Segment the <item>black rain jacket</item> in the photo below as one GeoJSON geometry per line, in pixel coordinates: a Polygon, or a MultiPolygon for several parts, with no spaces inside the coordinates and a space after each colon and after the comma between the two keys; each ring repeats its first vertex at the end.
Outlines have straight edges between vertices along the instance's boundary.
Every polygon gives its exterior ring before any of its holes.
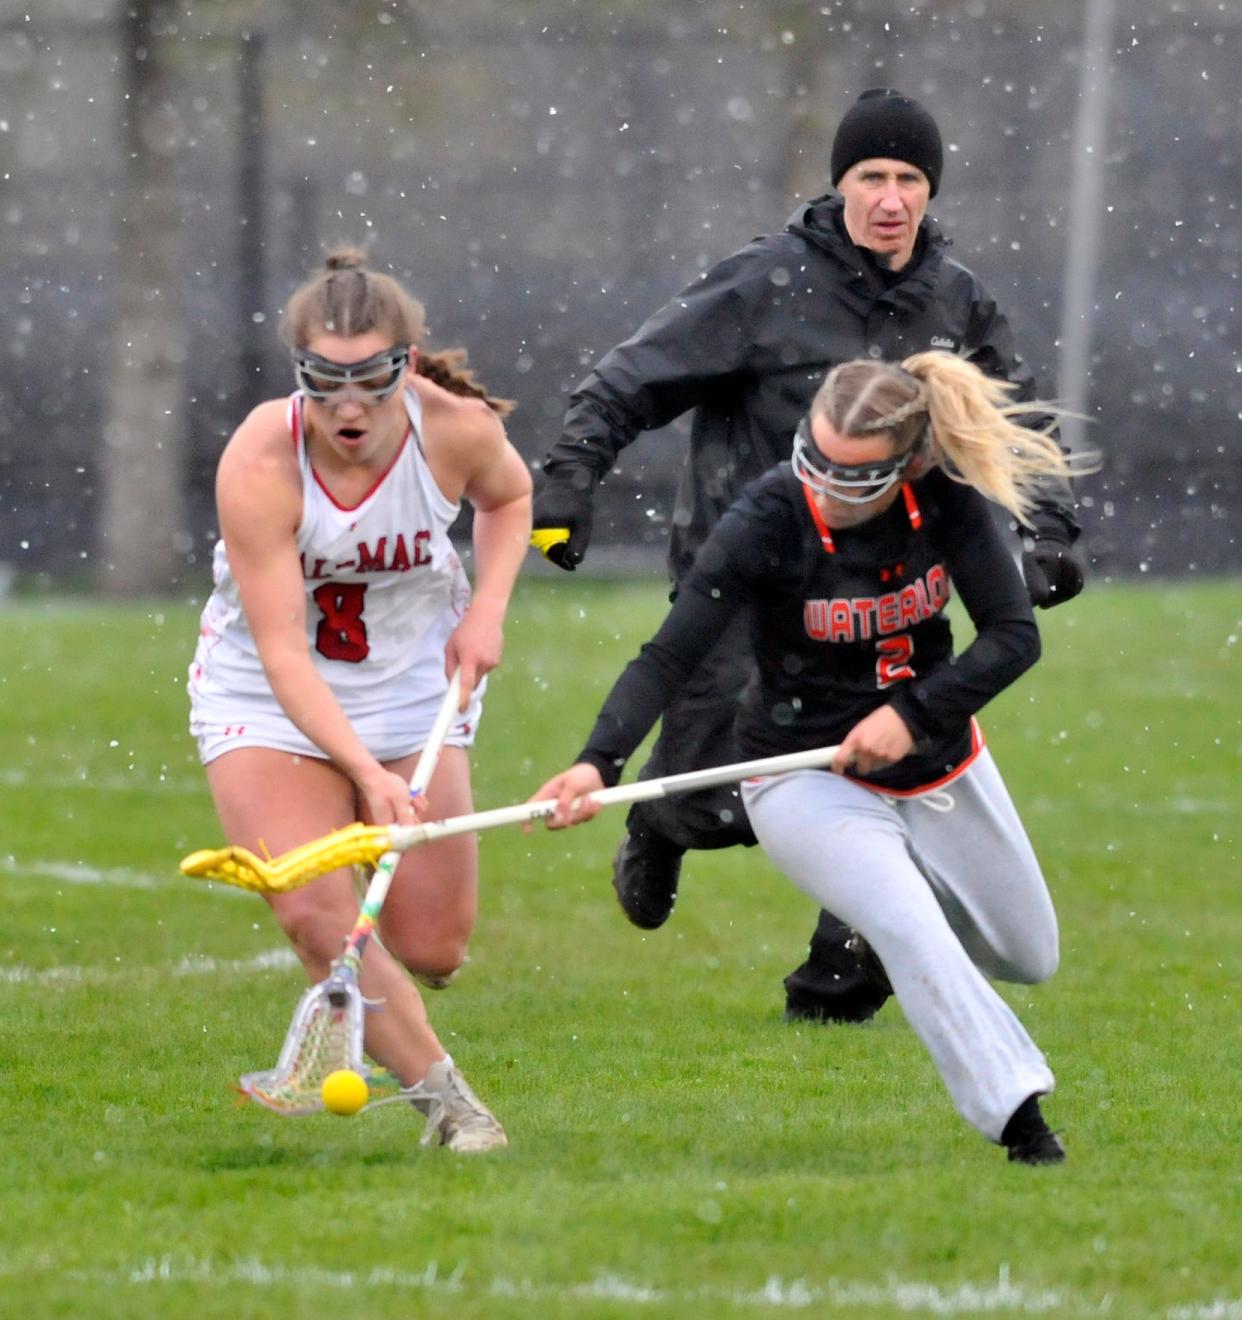
{"type": "MultiPolygon", "coordinates": [[[[976,275],[944,254],[948,244],[932,220],[924,217],[911,261],[896,274],[879,266],[869,251],[853,243],[843,224],[843,200],[832,194],[800,206],[782,232],[758,238],[705,273],[647,320],[633,336],[607,353],[573,394],[561,437],[545,459],[544,470],[554,480],[582,467],[597,481],[611,469],[620,451],[644,431],[662,427],[693,408],[690,447],[679,484],[669,555],[671,581],[679,584],[708,533],[748,483],[791,454],[794,430],[830,367],[861,356],[897,362],[914,353],[939,348],[965,355],[989,375],[1015,382],[1017,402],[1035,399],[1035,383],[1015,349],[1008,323],[976,275]]],[[[1068,486],[1049,482],[1032,516],[1037,535],[1072,543],[1079,531],[1068,486]]]]}

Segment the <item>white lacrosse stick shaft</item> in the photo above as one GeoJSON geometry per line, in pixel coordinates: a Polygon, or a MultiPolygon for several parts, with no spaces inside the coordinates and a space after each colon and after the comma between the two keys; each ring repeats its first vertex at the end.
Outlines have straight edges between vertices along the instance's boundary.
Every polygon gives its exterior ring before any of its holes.
{"type": "MultiPolygon", "coordinates": [[[[460,694],[460,668],[453,673],[425,745],[410,780],[410,796],[419,796],[425,793],[434,774],[447,733],[454,719],[459,714],[460,694]]],[[[402,852],[392,848],[380,857],[361,906],[362,912],[374,918],[383,904],[402,852]]]]}
{"type": "MultiPolygon", "coordinates": [[[[824,768],[832,763],[840,748],[828,746],[605,788],[587,795],[587,799],[602,806],[635,803],[741,781],[804,769],[824,768]]],[[[425,824],[390,827],[388,840],[391,852],[399,853],[415,845],[445,837],[546,818],[555,813],[556,800],[548,799],[463,815],[425,824]]]]}

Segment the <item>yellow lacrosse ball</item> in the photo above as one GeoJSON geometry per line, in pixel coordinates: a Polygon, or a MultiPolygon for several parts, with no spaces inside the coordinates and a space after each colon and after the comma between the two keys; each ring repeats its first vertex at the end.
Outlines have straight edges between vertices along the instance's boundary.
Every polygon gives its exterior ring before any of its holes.
{"type": "Polygon", "coordinates": [[[353,1116],[367,1103],[369,1093],[366,1082],[360,1074],[350,1069],[342,1069],[331,1072],[322,1082],[321,1095],[325,1108],[331,1113],[341,1116],[353,1116]]]}

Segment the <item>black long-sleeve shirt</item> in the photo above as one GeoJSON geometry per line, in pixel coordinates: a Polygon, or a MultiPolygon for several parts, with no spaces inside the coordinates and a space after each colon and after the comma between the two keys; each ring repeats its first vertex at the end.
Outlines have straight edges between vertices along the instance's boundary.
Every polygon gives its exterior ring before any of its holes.
{"type": "Polygon", "coordinates": [[[750,485],[720,521],[700,550],[662,627],[620,675],[579,758],[596,766],[607,783],[616,783],[627,760],[735,613],[749,604],[757,673],[738,710],[737,739],[743,757],[759,757],[839,743],[859,720],[885,703],[894,706],[916,739],[915,751],[891,767],[862,778],[875,785],[904,791],[939,781],[971,754],[971,716],[1035,662],[1040,652],[1039,634],[1020,574],[983,497],[936,470],[904,490],[888,510],[863,524],[822,537],[801,483],[784,462],[750,485]],[[956,658],[945,609],[953,584],[977,629],[975,639],[956,658]]]}

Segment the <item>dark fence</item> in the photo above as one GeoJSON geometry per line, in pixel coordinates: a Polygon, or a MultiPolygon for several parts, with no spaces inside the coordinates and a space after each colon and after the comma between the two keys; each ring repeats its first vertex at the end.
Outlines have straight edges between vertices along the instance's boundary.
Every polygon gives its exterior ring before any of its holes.
{"type": "MultiPolygon", "coordinates": [[[[704,267],[787,218],[798,197],[822,189],[833,124],[862,87],[889,83],[914,92],[935,110],[949,146],[943,189],[932,208],[964,260],[994,289],[1046,390],[1054,391],[1084,6],[1080,3],[786,4],[741,7],[712,0],[618,5],[481,0],[451,4],[222,3],[188,7],[171,44],[180,90],[164,133],[183,187],[183,302],[190,320],[183,435],[188,457],[181,547],[194,575],[214,534],[210,481],[221,445],[251,403],[291,387],[274,329],[282,299],[335,238],[363,243],[427,302],[434,344],[464,343],[491,390],[520,400],[510,434],[533,463],[556,437],[568,394],[595,358],[704,267]]],[[[1090,547],[1105,572],[1170,574],[1235,570],[1242,472],[1239,269],[1242,264],[1242,109],[1239,10],[1205,0],[1118,15],[1109,65],[1102,256],[1097,274],[1089,408],[1108,467],[1082,486],[1090,547]]],[[[0,560],[59,580],[90,564],[95,544],[118,244],[120,22],[111,0],[48,1],[34,12],[6,1],[0,5],[0,169],[5,185],[0,222],[0,560]]],[[[682,450],[676,427],[636,443],[606,487],[597,536],[600,547],[661,548],[682,450]]]]}

